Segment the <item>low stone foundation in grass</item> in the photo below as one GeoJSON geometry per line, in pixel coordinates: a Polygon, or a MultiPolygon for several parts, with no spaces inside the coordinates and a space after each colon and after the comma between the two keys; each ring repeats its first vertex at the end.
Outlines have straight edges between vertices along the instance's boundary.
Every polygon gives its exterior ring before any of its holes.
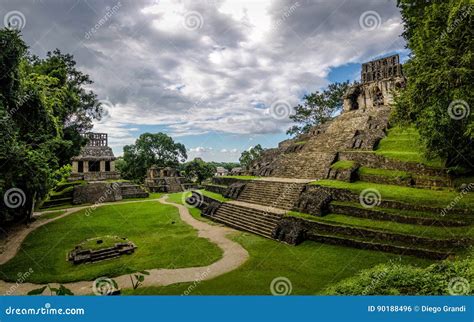
{"type": "Polygon", "coordinates": [[[127,254],[132,254],[137,247],[135,244],[127,240],[127,238],[114,236],[106,236],[102,237],[94,238],[89,239],[78,245],[68,254],[68,260],[75,264],[91,263],[114,258],[127,254]]]}

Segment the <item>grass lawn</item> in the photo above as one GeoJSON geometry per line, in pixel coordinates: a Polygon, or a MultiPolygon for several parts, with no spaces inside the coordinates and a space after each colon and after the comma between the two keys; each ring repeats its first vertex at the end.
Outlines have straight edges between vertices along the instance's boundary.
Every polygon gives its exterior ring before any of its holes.
{"type": "MultiPolygon", "coordinates": [[[[193,288],[191,295],[243,295],[247,294],[260,295],[270,294],[270,282],[277,277],[285,277],[291,280],[293,290],[291,294],[322,294],[325,288],[340,280],[353,276],[362,269],[370,268],[377,264],[395,260],[421,267],[425,267],[434,262],[409,256],[402,256],[381,252],[329,245],[307,241],[296,247],[244,232],[236,232],[231,238],[244,246],[250,254],[250,259],[238,269],[208,281],[202,281],[193,288]]],[[[122,290],[124,294],[146,295],[161,294],[181,294],[195,283],[181,283],[162,287],[151,287],[139,288],[135,290],[129,289],[122,290]]],[[[181,193],[170,194],[169,200],[178,203],[182,203],[181,193]]],[[[210,222],[205,218],[201,217],[199,209],[191,208],[191,213],[195,218],[210,222]]]]}
{"type": "Polygon", "coordinates": [[[321,180],[310,183],[312,184],[343,189],[348,189],[356,193],[360,193],[365,189],[375,189],[379,191],[382,197],[382,200],[392,200],[409,203],[422,204],[428,206],[435,206],[444,208],[456,199],[458,199],[455,206],[457,208],[461,208],[463,207],[472,209],[474,206],[474,194],[468,193],[461,196],[460,192],[445,190],[431,190],[406,187],[391,185],[378,184],[360,181],[358,181],[351,183],[334,180],[321,180]]]}
{"type": "Polygon", "coordinates": [[[171,285],[164,287],[151,287],[123,290],[125,294],[141,294],[145,295],[160,294],[181,294],[192,286],[191,295],[271,295],[270,286],[273,279],[279,277],[286,277],[292,282],[292,294],[322,294],[324,289],[341,280],[354,275],[362,269],[370,268],[380,263],[399,260],[403,263],[424,267],[433,262],[431,261],[405,256],[401,257],[396,255],[381,252],[357,249],[323,244],[307,241],[295,247],[248,233],[238,232],[233,239],[245,247],[250,255],[250,259],[236,270],[210,280],[201,282],[192,287],[194,283],[184,283],[171,285]]]}
{"type": "Polygon", "coordinates": [[[91,280],[100,276],[114,277],[120,275],[153,268],[174,268],[209,265],[221,257],[222,251],[215,244],[197,236],[197,231],[190,226],[182,222],[175,207],[161,204],[157,202],[150,201],[141,203],[120,203],[99,207],[87,217],[83,210],[52,222],[37,229],[27,236],[19,253],[11,260],[0,267],[1,278],[11,281],[16,281],[18,274],[32,268],[34,273],[29,276],[26,281],[39,283],[56,282],[66,282],[82,280],[91,280]],[[89,238],[106,236],[107,235],[125,237],[137,245],[135,253],[117,258],[91,264],[74,265],[66,260],[67,253],[77,245],[89,238]]]}
{"type": "MultiPolygon", "coordinates": [[[[79,205],[71,204],[65,204],[67,205],[62,205],[54,207],[46,208],[37,210],[37,212],[41,212],[55,210],[60,210],[64,209],[82,207],[87,206],[91,206],[94,204],[77,204],[79,205]]],[[[119,201],[115,201],[115,203],[118,203],[130,201],[138,201],[150,199],[158,199],[164,195],[164,193],[149,193],[149,197],[147,198],[129,198],[123,199],[119,201]]]]}
{"type": "Polygon", "coordinates": [[[406,179],[411,177],[411,174],[405,171],[394,170],[380,169],[364,167],[360,167],[358,170],[358,173],[364,175],[368,175],[383,176],[387,177],[394,178],[406,179]]]}
{"type": "Polygon", "coordinates": [[[262,177],[254,176],[221,176],[221,178],[232,178],[244,180],[257,180],[261,178],[262,177]]]}
{"type": "Polygon", "coordinates": [[[375,153],[386,157],[408,162],[415,162],[422,163],[429,166],[436,167],[442,167],[443,163],[441,159],[427,160],[425,157],[425,149],[420,139],[420,136],[417,130],[413,127],[394,127],[389,129],[386,137],[381,140],[375,152],[375,153]]]}
{"type": "Polygon", "coordinates": [[[331,165],[331,168],[336,170],[341,169],[351,169],[355,164],[355,162],[354,161],[344,160],[340,160],[331,165]]]}
{"type": "Polygon", "coordinates": [[[59,216],[65,213],[67,211],[61,210],[57,210],[59,211],[55,211],[48,213],[44,214],[39,217],[36,218],[40,220],[41,220],[54,218],[59,216]]]}

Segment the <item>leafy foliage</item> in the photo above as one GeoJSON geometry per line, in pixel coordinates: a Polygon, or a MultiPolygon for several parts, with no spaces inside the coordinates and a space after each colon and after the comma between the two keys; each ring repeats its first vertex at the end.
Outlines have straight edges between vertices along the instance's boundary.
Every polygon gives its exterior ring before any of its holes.
{"type": "Polygon", "coordinates": [[[0,206],[0,223],[7,221],[20,221],[29,218],[36,201],[42,199],[61,174],[60,168],[69,163],[71,157],[78,154],[81,147],[85,142],[79,134],[92,128],[92,119],[101,117],[102,107],[97,103],[95,94],[85,90],[85,86],[92,83],[88,76],[77,70],[72,56],[56,50],[48,53],[44,59],[29,55],[27,48],[18,31],[5,29],[0,29],[0,35],[0,117],[0,196],[4,196],[6,192],[13,188],[20,189],[24,195],[20,197],[20,202],[16,208],[8,207],[3,202],[0,206]]]}
{"type": "Polygon", "coordinates": [[[143,182],[147,170],[150,166],[155,165],[159,167],[177,167],[179,162],[183,162],[187,159],[186,149],[184,145],[180,143],[175,143],[171,137],[163,133],[158,133],[154,134],[150,133],[143,133],[136,141],[134,145],[128,145],[124,147],[123,163],[120,166],[121,173],[123,178],[143,182]]]}
{"type": "Polygon", "coordinates": [[[429,156],[439,156],[447,160],[447,166],[463,165],[473,169],[474,157],[474,150],[472,146],[474,135],[474,116],[470,110],[474,105],[474,93],[472,87],[474,59],[472,31],[473,17],[473,7],[469,0],[421,1],[401,0],[399,2],[405,27],[403,35],[412,54],[404,66],[404,70],[408,80],[407,85],[396,100],[395,118],[401,122],[414,123],[427,147],[429,156]]]}
{"type": "Polygon", "coordinates": [[[449,295],[453,292],[459,292],[460,296],[464,291],[466,294],[474,294],[474,289],[468,287],[474,283],[474,261],[471,257],[467,259],[454,261],[446,260],[429,266],[425,268],[419,268],[408,265],[402,265],[398,263],[381,264],[370,269],[364,270],[354,277],[349,278],[334,285],[327,290],[326,294],[349,295],[449,295]]]}
{"type": "Polygon", "coordinates": [[[130,279],[134,290],[138,288],[144,281],[146,275],[149,275],[149,272],[145,271],[142,271],[135,274],[130,275],[130,279]]]}
{"type": "Polygon", "coordinates": [[[26,294],[29,295],[42,295],[45,290],[47,289],[50,291],[50,295],[64,296],[67,295],[74,295],[74,293],[69,289],[64,286],[65,285],[60,284],[59,287],[51,287],[49,284],[47,285],[37,289],[32,290],[26,294]]]}
{"type": "Polygon", "coordinates": [[[290,119],[297,123],[297,124],[288,129],[287,134],[292,135],[297,135],[307,133],[313,126],[324,123],[329,120],[342,110],[343,100],[343,95],[348,88],[349,82],[347,82],[330,84],[326,89],[321,92],[317,91],[313,93],[304,96],[304,103],[294,107],[295,114],[290,115],[290,119]]]}
{"type": "Polygon", "coordinates": [[[200,184],[202,181],[211,177],[216,173],[216,169],[211,163],[207,163],[200,158],[196,158],[191,161],[184,164],[183,169],[185,175],[189,180],[196,181],[200,184]]]}
{"type": "Polygon", "coordinates": [[[259,144],[255,146],[246,151],[243,151],[240,158],[239,159],[240,163],[244,168],[248,169],[252,162],[259,158],[260,156],[263,151],[263,149],[260,144],[259,144]]]}

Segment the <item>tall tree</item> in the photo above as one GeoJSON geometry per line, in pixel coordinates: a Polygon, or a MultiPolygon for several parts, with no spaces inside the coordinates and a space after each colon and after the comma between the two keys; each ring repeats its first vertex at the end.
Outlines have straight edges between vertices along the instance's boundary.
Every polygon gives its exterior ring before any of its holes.
{"type": "Polygon", "coordinates": [[[405,29],[403,35],[411,52],[410,59],[404,64],[404,70],[407,77],[407,85],[397,98],[395,116],[398,121],[414,123],[428,149],[430,156],[439,156],[447,160],[447,166],[461,165],[472,169],[474,162],[473,140],[474,136],[474,114],[470,112],[474,105],[474,91],[472,87],[474,76],[474,43],[472,32],[474,7],[471,0],[416,1],[404,0],[398,2],[401,11],[405,29]]]}
{"type": "Polygon", "coordinates": [[[143,181],[145,177],[147,169],[153,165],[160,167],[177,167],[179,162],[183,162],[187,159],[186,149],[184,145],[180,143],[175,143],[173,139],[164,133],[158,133],[154,134],[150,133],[143,133],[136,141],[134,145],[128,145],[124,147],[123,164],[121,165],[122,175],[124,178],[137,181],[143,181]]]}
{"type": "Polygon", "coordinates": [[[342,110],[343,102],[343,95],[347,89],[349,82],[345,82],[341,83],[335,83],[331,84],[325,89],[322,92],[318,91],[304,96],[304,102],[294,107],[295,113],[290,115],[290,119],[294,121],[297,124],[288,129],[287,134],[292,135],[297,135],[307,133],[313,126],[324,123],[329,120],[342,110]]]}
{"type": "Polygon", "coordinates": [[[69,162],[70,158],[78,153],[83,143],[80,133],[91,128],[93,118],[100,118],[102,110],[100,104],[96,104],[96,97],[94,93],[85,91],[84,86],[91,83],[89,77],[77,70],[72,55],[64,55],[58,50],[50,53],[43,59],[29,55],[25,44],[17,30],[1,29],[0,34],[0,116],[0,194],[2,198],[0,205],[0,222],[29,219],[35,201],[44,197],[54,181],[58,170],[69,162]]]}
{"type": "Polygon", "coordinates": [[[216,167],[213,166],[212,163],[207,163],[200,158],[196,158],[189,162],[185,163],[183,167],[186,178],[190,180],[197,181],[199,184],[206,179],[210,178],[214,175],[216,171],[216,167]]]}
{"type": "Polygon", "coordinates": [[[241,156],[239,159],[240,163],[244,168],[248,169],[252,162],[259,158],[261,154],[263,151],[263,149],[260,144],[256,145],[257,146],[252,147],[246,151],[241,152],[241,156]]]}

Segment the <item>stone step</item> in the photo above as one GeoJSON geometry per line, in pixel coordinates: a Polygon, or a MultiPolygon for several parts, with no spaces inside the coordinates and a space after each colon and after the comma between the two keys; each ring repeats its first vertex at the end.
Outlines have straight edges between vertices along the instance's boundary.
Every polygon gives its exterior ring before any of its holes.
{"type": "Polygon", "coordinates": [[[268,238],[272,238],[273,231],[277,226],[278,222],[281,217],[278,215],[263,211],[262,210],[245,207],[229,203],[225,203],[220,206],[215,215],[211,218],[214,220],[235,228],[251,232],[268,238]]]}
{"type": "Polygon", "coordinates": [[[270,227],[273,229],[274,227],[277,223],[277,221],[270,220],[252,216],[247,214],[248,215],[243,216],[241,213],[237,213],[232,210],[228,209],[223,209],[216,215],[221,216],[223,216],[231,218],[235,218],[236,220],[240,220],[244,222],[253,223],[255,223],[265,227],[270,227]]]}
{"type": "Polygon", "coordinates": [[[330,212],[355,217],[386,221],[392,221],[400,223],[429,226],[454,227],[470,225],[468,222],[459,220],[442,219],[438,219],[431,217],[414,216],[404,215],[402,211],[398,213],[394,213],[381,210],[377,210],[366,208],[362,208],[355,205],[351,205],[348,203],[340,204],[342,203],[332,202],[329,206],[330,212]]]}
{"type": "Polygon", "coordinates": [[[228,220],[224,218],[216,216],[212,218],[214,220],[221,223],[233,228],[240,230],[247,231],[264,237],[272,239],[272,234],[267,231],[263,231],[259,229],[255,229],[251,227],[244,225],[241,224],[234,221],[228,220]]]}
{"type": "Polygon", "coordinates": [[[247,183],[244,189],[237,200],[250,203],[267,206],[274,206],[279,208],[288,210],[293,208],[298,199],[300,194],[304,187],[304,183],[292,183],[273,181],[265,181],[254,181],[247,183]]]}
{"type": "Polygon", "coordinates": [[[402,255],[411,255],[419,257],[435,259],[439,260],[444,259],[454,254],[449,251],[440,251],[417,247],[399,245],[387,243],[370,241],[348,236],[340,236],[331,234],[317,233],[311,236],[311,240],[324,243],[336,245],[341,245],[358,248],[382,251],[394,253],[402,255]]]}
{"type": "Polygon", "coordinates": [[[267,211],[264,211],[247,207],[244,207],[229,203],[226,203],[224,207],[221,209],[232,211],[236,213],[240,214],[244,216],[252,216],[252,218],[257,218],[262,219],[267,221],[271,221],[277,223],[281,218],[281,216],[267,211]]]}
{"type": "Polygon", "coordinates": [[[273,231],[276,225],[271,226],[254,221],[235,217],[228,215],[224,213],[220,213],[215,217],[217,218],[228,223],[232,223],[241,226],[239,227],[247,228],[251,230],[256,230],[271,237],[273,231]]]}
{"type": "Polygon", "coordinates": [[[409,248],[414,247],[421,247],[439,250],[450,249],[459,249],[467,247],[472,244],[472,241],[468,239],[456,238],[447,239],[431,238],[421,236],[388,231],[381,229],[347,225],[335,223],[311,222],[312,230],[310,232],[326,234],[336,234],[342,237],[354,238],[385,243],[396,243],[409,248]]]}

